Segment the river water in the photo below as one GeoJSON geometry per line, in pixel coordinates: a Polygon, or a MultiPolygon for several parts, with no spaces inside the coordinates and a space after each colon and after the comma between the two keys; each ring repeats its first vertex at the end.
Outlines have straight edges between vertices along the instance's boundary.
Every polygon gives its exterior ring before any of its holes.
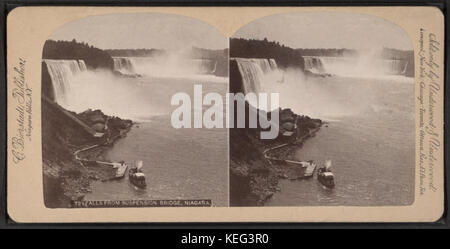
{"type": "Polygon", "coordinates": [[[227,79],[210,76],[193,76],[182,78],[158,78],[152,77],[120,79],[114,83],[109,92],[122,94],[116,101],[110,101],[106,104],[98,103],[93,100],[86,104],[92,108],[99,108],[110,114],[131,118],[139,122],[133,127],[126,137],[120,139],[103,155],[107,160],[116,161],[123,160],[131,164],[139,160],[143,161],[143,171],[146,175],[147,188],[142,190],[137,188],[130,184],[127,175],[123,179],[104,182],[93,182],[92,187],[92,193],[85,196],[86,200],[174,199],[211,199],[214,206],[228,206],[228,133],[226,129],[174,129],[171,124],[171,113],[177,107],[170,104],[171,96],[178,92],[184,92],[193,97],[194,84],[201,84],[203,88],[203,94],[210,92],[217,92],[224,96],[228,88],[227,79]]]}
{"type": "MultiPolygon", "coordinates": [[[[302,92],[299,97],[299,105],[292,104],[292,100],[286,99],[297,113],[301,113],[321,118],[327,122],[315,136],[306,141],[304,145],[296,151],[295,157],[300,160],[313,160],[321,166],[326,159],[331,159],[333,164],[332,169],[335,175],[336,187],[331,190],[323,188],[316,178],[292,181],[288,180],[281,180],[279,184],[282,191],[275,194],[265,205],[272,206],[340,205],[370,206],[383,205],[411,205],[414,200],[414,172],[415,166],[414,135],[414,85],[412,79],[401,76],[393,76],[373,78],[336,77],[317,78],[310,82],[298,86],[302,92]]],[[[283,93],[279,93],[282,105],[283,103],[283,93]]]]}

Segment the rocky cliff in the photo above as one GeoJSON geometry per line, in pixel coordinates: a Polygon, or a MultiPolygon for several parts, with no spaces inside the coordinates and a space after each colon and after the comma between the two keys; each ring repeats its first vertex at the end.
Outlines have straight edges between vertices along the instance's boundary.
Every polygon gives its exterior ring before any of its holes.
{"type": "Polygon", "coordinates": [[[45,205],[50,208],[63,207],[70,207],[71,200],[78,200],[83,198],[86,193],[90,192],[90,183],[96,180],[109,179],[114,172],[109,166],[91,165],[84,165],[74,158],[73,152],[77,150],[95,144],[105,144],[95,150],[91,151],[83,156],[98,160],[101,159],[102,152],[118,138],[131,128],[132,124],[131,120],[125,120],[115,117],[109,117],[105,115],[99,110],[91,110],[78,114],[64,110],[55,103],[44,99],[42,101],[42,146],[43,168],[44,200],[45,205]],[[100,132],[104,132],[104,136],[98,138],[94,137],[76,122],[72,118],[68,118],[67,112],[88,126],[100,132]],[[98,124],[104,124],[108,119],[108,128],[106,131],[104,126],[98,128],[98,124]]]}

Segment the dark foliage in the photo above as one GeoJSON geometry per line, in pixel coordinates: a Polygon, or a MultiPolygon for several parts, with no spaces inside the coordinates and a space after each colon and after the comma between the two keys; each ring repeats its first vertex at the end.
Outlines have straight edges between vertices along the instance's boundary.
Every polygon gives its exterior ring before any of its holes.
{"type": "Polygon", "coordinates": [[[383,59],[398,60],[405,60],[408,62],[408,66],[406,68],[405,76],[412,77],[414,77],[414,51],[410,50],[402,50],[386,48],[383,48],[381,55],[382,60],[383,59]]]}
{"type": "Polygon", "coordinates": [[[159,49],[106,49],[108,50],[104,50],[109,53],[111,56],[116,57],[143,57],[158,56],[162,56],[167,54],[165,50],[159,49]]]}
{"type": "Polygon", "coordinates": [[[80,60],[84,60],[86,66],[90,69],[96,69],[101,68],[108,69],[112,70],[114,66],[114,62],[111,56],[105,51],[95,47],[83,42],[77,42],[75,39],[71,41],[61,41],[47,40],[44,45],[43,52],[43,59],[64,59],[69,60],[73,59],[80,60]]]}
{"type": "Polygon", "coordinates": [[[261,40],[250,39],[250,40],[239,38],[230,38],[230,57],[249,58],[272,58],[276,60],[278,66],[283,68],[292,67],[298,67],[304,70],[304,61],[302,55],[296,50],[274,41],[268,41],[267,39],[261,40]]]}
{"type": "Polygon", "coordinates": [[[381,56],[384,59],[397,59],[401,60],[414,61],[414,51],[410,50],[402,50],[387,48],[383,48],[381,56]]]}
{"type": "Polygon", "coordinates": [[[310,49],[301,48],[299,49],[295,49],[303,56],[330,56],[334,57],[347,56],[357,56],[358,54],[359,53],[355,50],[351,49],[342,49],[330,48],[324,49],[326,48],[310,49]]]}
{"type": "Polygon", "coordinates": [[[196,59],[206,59],[213,60],[217,62],[217,67],[215,73],[215,75],[224,77],[228,76],[228,49],[215,50],[200,48],[193,47],[190,52],[191,54],[190,53],[191,58],[196,59]]]}

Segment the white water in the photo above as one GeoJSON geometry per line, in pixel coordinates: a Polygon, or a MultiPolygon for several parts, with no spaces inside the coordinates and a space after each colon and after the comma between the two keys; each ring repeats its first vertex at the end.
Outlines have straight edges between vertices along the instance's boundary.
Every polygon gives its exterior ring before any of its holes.
{"type": "MultiPolygon", "coordinates": [[[[374,102],[371,86],[370,84],[353,84],[348,87],[341,87],[336,84],[345,84],[349,81],[365,83],[367,80],[375,84],[379,81],[389,81],[393,84],[413,84],[413,78],[406,77],[401,75],[393,75],[386,73],[382,70],[373,70],[371,74],[364,74],[354,67],[347,66],[336,69],[336,71],[340,71],[343,76],[329,77],[307,77],[299,70],[294,68],[270,70],[266,73],[262,70],[261,65],[268,60],[262,59],[246,59],[236,58],[243,82],[244,91],[246,94],[250,92],[261,93],[279,93],[280,107],[285,108],[290,108],[295,112],[312,117],[330,121],[336,121],[343,117],[353,115],[369,108],[378,109],[383,107],[377,106],[374,102]],[[363,77],[357,77],[358,72],[363,74],[363,77]],[[331,86],[328,82],[334,82],[331,86]]],[[[309,65],[314,65],[317,71],[322,71],[326,70],[326,60],[320,60],[314,57],[310,57],[309,65]],[[322,62],[324,69],[319,69],[322,62]]],[[[346,60],[344,57],[340,60],[346,60]]]]}
{"type": "Polygon", "coordinates": [[[408,61],[404,60],[390,59],[392,60],[382,59],[378,59],[371,57],[330,57],[308,56],[304,56],[305,64],[305,70],[309,70],[311,72],[321,74],[325,73],[334,75],[352,77],[371,77],[383,75],[405,75],[408,65],[408,61]]]}
{"type": "Polygon", "coordinates": [[[114,57],[114,69],[125,74],[137,74],[154,77],[193,77],[201,75],[213,75],[217,68],[217,61],[206,59],[188,59],[173,55],[169,55],[167,56],[145,57],[114,57]]]}
{"type": "Polygon", "coordinates": [[[245,94],[250,93],[256,93],[265,92],[264,90],[266,85],[281,81],[282,76],[281,72],[278,68],[275,59],[253,59],[239,58],[235,58],[242,78],[244,91],[245,94]]]}
{"type": "Polygon", "coordinates": [[[134,74],[135,72],[133,64],[132,59],[131,59],[124,57],[113,57],[114,63],[114,70],[121,72],[119,73],[128,74],[134,74]]]}
{"type": "Polygon", "coordinates": [[[52,81],[54,92],[56,102],[62,105],[67,105],[67,95],[71,90],[71,82],[75,77],[83,72],[86,72],[87,70],[86,66],[83,60],[55,60],[45,59],[44,61],[46,65],[52,81]]]}
{"type": "MultiPolygon", "coordinates": [[[[144,121],[158,115],[170,113],[170,103],[171,97],[181,89],[187,90],[193,87],[191,84],[201,84],[228,83],[228,78],[219,77],[206,74],[186,75],[178,74],[174,75],[156,76],[143,75],[143,77],[137,78],[120,77],[108,71],[98,70],[95,71],[87,70],[83,61],[69,60],[44,60],[47,66],[53,85],[55,96],[55,101],[63,107],[68,110],[76,112],[82,112],[88,109],[99,109],[108,115],[112,115],[130,119],[137,121],[144,121]]],[[[116,60],[116,66],[123,65],[128,65],[123,61],[120,62],[116,60]]],[[[136,72],[139,73],[139,66],[136,72]]]]}

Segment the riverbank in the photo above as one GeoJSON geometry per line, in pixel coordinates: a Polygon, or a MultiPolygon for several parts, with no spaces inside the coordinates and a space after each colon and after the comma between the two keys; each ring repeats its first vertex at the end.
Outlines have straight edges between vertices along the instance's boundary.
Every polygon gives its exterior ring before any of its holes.
{"type": "Polygon", "coordinates": [[[88,110],[78,114],[64,110],[54,102],[42,100],[42,146],[43,168],[44,202],[47,207],[52,208],[70,207],[71,200],[82,200],[87,193],[91,192],[91,182],[110,179],[114,175],[114,171],[110,166],[82,163],[74,157],[74,152],[92,145],[102,144],[94,149],[80,153],[80,157],[91,160],[105,160],[102,156],[103,152],[113,145],[116,140],[126,135],[133,125],[132,121],[105,115],[101,110],[88,110]],[[99,133],[103,133],[103,136],[96,137],[86,131],[90,128],[99,133]],[[84,125],[82,125],[74,120],[80,120],[84,125]]]}
{"type": "Polygon", "coordinates": [[[280,111],[280,134],[275,140],[263,140],[259,139],[259,129],[230,129],[230,206],[261,206],[277,192],[281,190],[278,185],[279,179],[297,179],[301,178],[299,171],[284,163],[275,163],[266,158],[269,157],[285,160],[294,159],[296,149],[302,146],[307,139],[315,135],[322,125],[322,121],[318,119],[311,119],[310,117],[296,114],[289,109],[284,109],[280,111]],[[287,130],[294,132],[289,136],[285,136],[287,130]],[[270,148],[279,147],[275,149],[270,148]]]}

